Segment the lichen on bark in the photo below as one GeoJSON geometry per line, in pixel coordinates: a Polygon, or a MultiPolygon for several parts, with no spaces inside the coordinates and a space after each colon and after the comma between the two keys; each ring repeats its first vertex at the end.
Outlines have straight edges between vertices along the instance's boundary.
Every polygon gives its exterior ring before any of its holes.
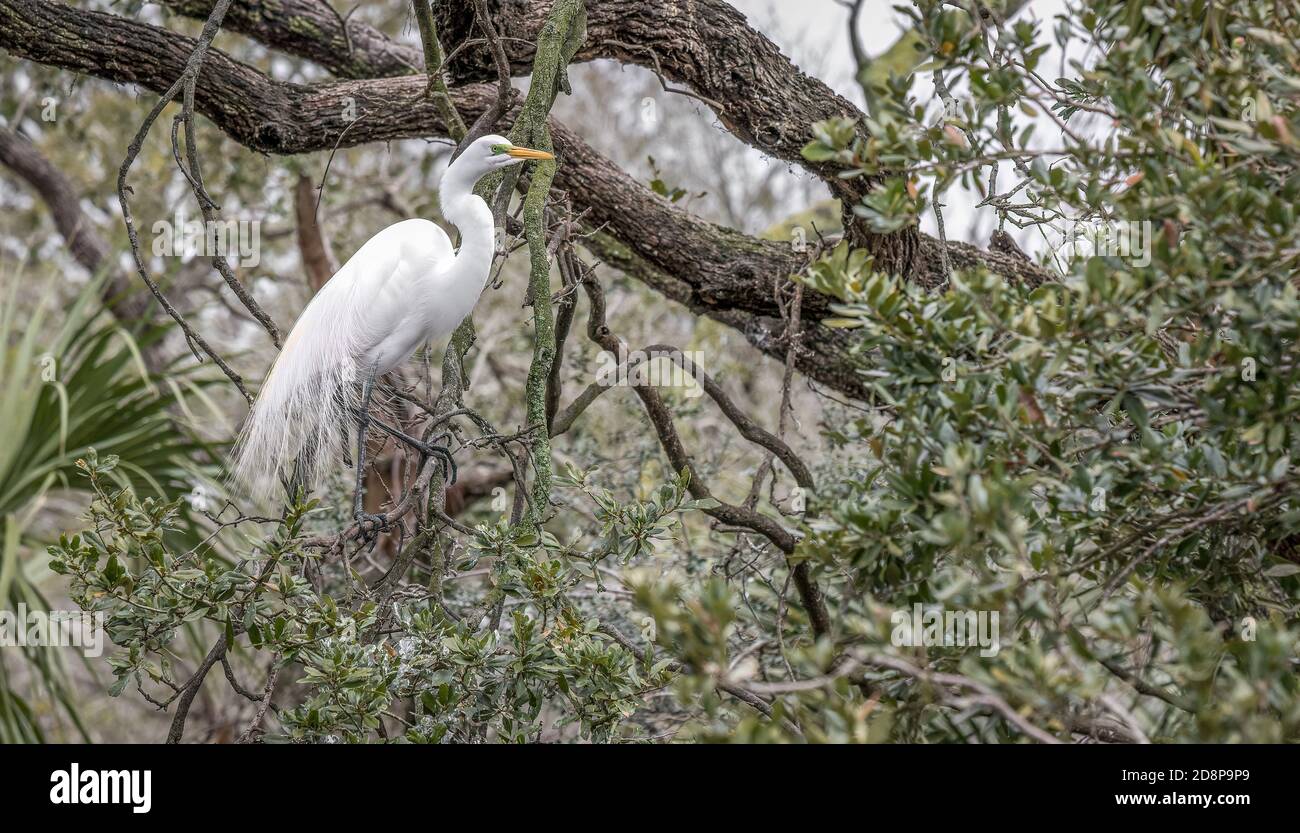
{"type": "MultiPolygon", "coordinates": [[[[551,266],[546,237],[546,205],[556,168],[556,161],[541,161],[534,168],[524,203],[522,219],[530,257],[528,295],[532,302],[534,325],[534,353],[526,384],[527,425],[542,427],[533,433],[530,445],[534,474],[532,489],[535,522],[540,524],[549,502],[552,472],[551,449],[546,424],[545,400],[547,381],[555,356],[555,330],[551,296],[551,266]]],[[[586,12],[583,0],[556,0],[539,36],[529,91],[509,138],[515,144],[547,151],[554,150],[547,121],[551,107],[560,90],[568,91],[566,66],[585,38],[586,12]]]]}

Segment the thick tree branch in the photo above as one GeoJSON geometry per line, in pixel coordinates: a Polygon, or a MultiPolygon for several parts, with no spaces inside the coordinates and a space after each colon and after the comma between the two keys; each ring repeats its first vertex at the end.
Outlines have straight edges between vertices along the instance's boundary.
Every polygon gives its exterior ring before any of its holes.
{"type": "MultiPolygon", "coordinates": [[[[861,119],[861,111],[818,79],[806,74],[724,0],[697,0],[691,3],[645,2],[641,0],[602,0],[587,11],[587,37],[571,61],[610,59],[651,69],[693,90],[699,98],[721,105],[720,118],[729,130],[747,143],[782,160],[803,166],[825,179],[835,192],[855,200],[865,188],[864,183],[839,180],[835,166],[806,162],[799,153],[810,137],[809,126],[816,121],[837,116],[861,119]]],[[[419,71],[425,64],[418,48],[396,42],[362,21],[348,21],[345,33],[341,19],[321,0],[282,0],[272,3],[241,0],[228,12],[227,26],[275,47],[314,61],[342,77],[355,78],[401,75],[419,71]]],[[[552,4],[550,0],[485,0],[495,29],[512,35],[500,42],[511,72],[519,77],[531,74],[538,39],[552,4]]],[[[442,43],[452,46],[477,38],[474,3],[443,0],[432,5],[442,43]]],[[[496,79],[494,55],[486,49],[458,50],[445,67],[454,86],[496,79]]],[[[160,0],[160,4],[188,17],[207,18],[214,0],[160,0]]]]}
{"type": "MultiPolygon", "coordinates": [[[[587,237],[583,244],[604,260],[700,314],[708,315],[742,332],[752,345],[779,360],[785,359],[784,326],[769,290],[775,279],[802,269],[805,260],[787,246],[701,221],[642,186],[553,118],[549,125],[560,164],[554,185],[568,193],[588,224],[608,232],[587,237]]],[[[273,81],[254,69],[212,49],[196,93],[196,107],[235,140],[252,149],[275,154],[292,154],[448,132],[437,111],[425,96],[422,76],[303,85],[273,81]]],[[[25,58],[124,83],[137,83],[162,92],[179,76],[194,45],[194,40],[116,16],[34,0],[0,0],[0,44],[25,58]]],[[[853,398],[865,395],[845,334],[816,323],[829,314],[829,298],[807,295],[803,309],[808,324],[796,367],[809,377],[853,398]]],[[[996,271],[1014,277],[1034,268],[1015,258],[954,244],[953,266],[960,267],[979,258],[996,271]]],[[[497,102],[496,90],[483,84],[451,90],[458,111],[467,118],[480,114],[497,102]]],[[[396,54],[377,37],[359,37],[350,24],[351,48],[341,50],[355,72],[369,49],[377,62],[396,54]]],[[[922,236],[917,263],[932,264],[936,279],[942,274],[934,242],[922,236]]],[[[279,28],[266,33],[269,45],[287,49],[304,43],[300,33],[289,39],[279,28]]],[[[225,25],[240,29],[249,10],[237,3],[225,25]]],[[[311,0],[286,0],[300,7],[311,0]]]]}
{"type": "Polygon", "coordinates": [[[294,187],[293,198],[297,243],[309,286],[313,295],[339,270],[339,264],[316,212],[317,198],[315,185],[305,173],[300,173],[294,187]]]}
{"type": "MultiPolygon", "coordinates": [[[[800,156],[813,122],[841,115],[859,121],[865,114],[818,79],[806,74],[724,0],[697,0],[691,3],[647,3],[636,0],[603,0],[588,11],[588,38],[572,59],[579,62],[605,58],[648,68],[693,90],[698,97],[720,104],[719,120],[738,138],[772,156],[803,167],[820,177],[843,204],[852,241],[872,251],[877,265],[933,288],[944,281],[939,241],[912,228],[892,235],[870,235],[848,210],[874,183],[867,178],[841,179],[836,165],[808,162],[800,156]]],[[[232,7],[226,25],[275,48],[315,61],[341,77],[359,78],[408,74],[423,64],[419,50],[393,41],[363,22],[350,22],[345,33],[337,16],[322,0],[283,0],[272,5],[243,0],[232,7]]],[[[549,8],[549,0],[487,0],[498,29],[511,31],[513,37],[498,41],[513,73],[523,76],[530,71],[536,39],[549,8]]],[[[948,244],[952,265],[982,265],[1013,280],[1041,283],[1045,274],[1035,266],[961,244],[948,244]]],[[[456,50],[447,68],[454,84],[465,84],[496,78],[495,50],[456,50]]],[[[444,40],[450,44],[465,43],[474,37],[474,11],[466,3],[440,2],[434,8],[444,40]]],[[[205,17],[214,0],[162,0],[163,4],[189,16],[205,17]]]]}
{"type": "MultiPolygon", "coordinates": [[[[783,360],[783,325],[768,290],[774,278],[801,269],[805,261],[784,244],[754,239],[736,231],[699,220],[641,185],[554,118],[548,122],[560,164],[554,185],[569,193],[588,224],[607,227],[610,233],[587,237],[583,244],[607,261],[698,313],[708,315],[741,331],[754,346],[783,360]]],[[[425,81],[419,76],[310,85],[275,82],[251,67],[211,49],[196,91],[195,107],[236,141],[257,151],[286,155],[448,132],[435,106],[424,96],[425,81]]],[[[0,0],[0,45],[27,59],[165,92],[182,72],[195,44],[192,39],[116,16],[34,0],[0,0]]],[[[864,390],[848,357],[845,334],[816,325],[810,328],[799,366],[801,372],[849,396],[861,397],[864,390]]],[[[473,85],[451,91],[460,114],[475,117],[497,102],[497,90],[487,85],[473,85]]],[[[820,296],[808,300],[805,313],[814,320],[829,314],[829,300],[820,296]]]]}

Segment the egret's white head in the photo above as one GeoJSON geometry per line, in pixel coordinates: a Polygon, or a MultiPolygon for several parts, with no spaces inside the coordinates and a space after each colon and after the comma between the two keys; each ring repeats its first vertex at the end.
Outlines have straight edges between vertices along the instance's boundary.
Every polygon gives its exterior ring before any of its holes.
{"type": "Polygon", "coordinates": [[[491,134],[483,136],[471,143],[453,163],[453,167],[466,169],[474,181],[492,171],[529,160],[548,160],[556,158],[551,153],[514,145],[510,140],[500,135],[491,134]]]}

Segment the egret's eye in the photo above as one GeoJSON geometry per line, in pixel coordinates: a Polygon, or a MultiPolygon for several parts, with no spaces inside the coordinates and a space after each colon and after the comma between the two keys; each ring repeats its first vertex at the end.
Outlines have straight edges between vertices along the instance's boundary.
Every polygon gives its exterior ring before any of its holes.
{"type": "Polygon", "coordinates": [[[494,155],[499,155],[507,153],[512,146],[508,144],[495,144],[491,146],[491,150],[494,155]]]}

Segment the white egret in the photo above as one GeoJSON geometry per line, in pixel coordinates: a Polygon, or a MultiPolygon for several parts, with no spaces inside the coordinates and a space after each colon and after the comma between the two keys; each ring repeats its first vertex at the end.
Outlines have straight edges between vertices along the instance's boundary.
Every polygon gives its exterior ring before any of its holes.
{"type": "MultiPolygon", "coordinates": [[[[487,281],[494,252],[495,233],[493,215],[487,203],[472,192],[478,180],[490,172],[528,160],[554,159],[551,153],[516,146],[504,137],[489,134],[471,143],[445,170],[439,191],[442,214],[461,234],[460,248],[454,251],[448,235],[431,220],[411,219],[392,224],[368,240],[316,294],[297,321],[266,378],[236,443],[231,469],[232,479],[257,501],[270,498],[280,477],[295,479],[307,489],[318,485],[345,453],[348,425],[358,422],[356,517],[362,521],[361,496],[370,401],[376,379],[405,361],[421,344],[446,338],[472,310],[487,281]]],[[[428,454],[443,455],[454,480],[454,462],[447,448],[429,446],[379,422],[382,430],[428,454]]]]}

